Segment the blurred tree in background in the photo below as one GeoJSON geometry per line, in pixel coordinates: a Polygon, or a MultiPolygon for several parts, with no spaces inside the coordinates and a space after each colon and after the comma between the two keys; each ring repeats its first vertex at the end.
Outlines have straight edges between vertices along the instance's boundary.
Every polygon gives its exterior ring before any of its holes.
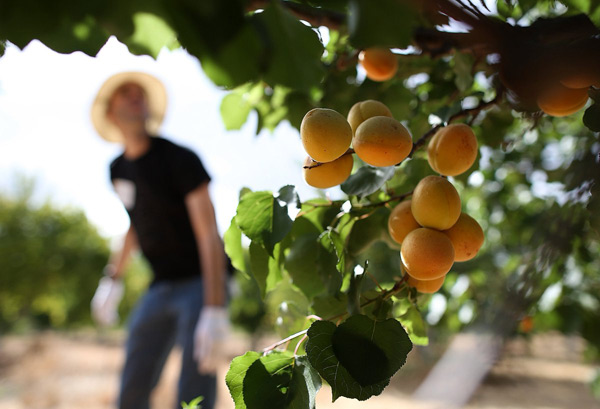
{"type": "MultiPolygon", "coordinates": [[[[72,328],[91,324],[90,302],[109,256],[109,244],[89,221],[81,210],[58,208],[48,203],[36,206],[31,199],[35,183],[24,179],[19,181],[22,190],[16,195],[0,195],[0,328],[1,332],[46,328],[72,328]]],[[[138,256],[131,265],[127,277],[127,289],[121,308],[122,317],[128,314],[137,298],[147,285],[150,277],[148,268],[138,256]]]]}

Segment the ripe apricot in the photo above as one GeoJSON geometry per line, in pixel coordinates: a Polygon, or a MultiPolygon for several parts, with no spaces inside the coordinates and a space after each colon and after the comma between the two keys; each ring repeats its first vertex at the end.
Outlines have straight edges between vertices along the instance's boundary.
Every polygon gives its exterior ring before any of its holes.
{"type": "Polygon", "coordinates": [[[444,230],[448,229],[454,225],[458,219],[461,213],[461,203],[459,195],[455,187],[446,179],[440,176],[431,175],[422,179],[417,185],[413,192],[411,203],[411,210],[414,217],[419,224],[424,227],[428,227],[439,230],[444,230]]]}
{"type": "Polygon", "coordinates": [[[538,105],[541,110],[547,114],[552,116],[559,117],[567,116],[572,114],[584,107],[588,99],[588,94],[586,88],[573,89],[562,86],[556,86],[540,95],[537,100],[538,105]]]}
{"type": "Polygon", "coordinates": [[[455,261],[466,261],[475,257],[484,242],[484,234],[482,229],[477,221],[466,213],[461,213],[461,214],[457,222],[450,228],[444,232],[450,239],[454,247],[455,253],[455,261]]]}
{"type": "Polygon", "coordinates": [[[307,184],[314,187],[323,189],[332,187],[342,183],[350,176],[353,166],[353,156],[349,154],[340,157],[330,162],[322,163],[318,166],[314,166],[316,163],[309,157],[306,158],[304,162],[303,175],[307,184]]]}
{"type": "Polygon", "coordinates": [[[364,50],[359,53],[359,61],[365,70],[368,78],[374,81],[385,81],[394,77],[398,69],[398,61],[396,56],[389,48],[372,47],[364,50]]]}
{"type": "Polygon", "coordinates": [[[344,116],[334,110],[326,108],[315,108],[306,113],[301,123],[300,132],[302,142],[305,150],[310,157],[319,162],[329,162],[338,158],[348,150],[352,140],[352,129],[344,116]]]}
{"type": "Polygon", "coordinates": [[[465,124],[452,124],[438,130],[429,143],[428,148],[428,161],[432,169],[444,176],[455,176],[463,173],[469,169],[473,164],[477,156],[478,148],[477,139],[471,128],[465,124]]]}
{"type": "Polygon", "coordinates": [[[407,281],[408,285],[415,288],[418,292],[430,294],[437,292],[442,286],[445,280],[446,274],[436,279],[430,280],[419,280],[409,275],[407,281]]]}
{"type": "Polygon", "coordinates": [[[388,230],[390,235],[394,241],[401,244],[407,234],[416,229],[421,227],[414,218],[411,211],[411,200],[400,202],[400,203],[393,208],[388,219],[388,230]]]}
{"type": "Polygon", "coordinates": [[[374,100],[366,100],[355,103],[351,108],[348,114],[347,119],[351,126],[353,133],[354,133],[359,125],[367,119],[376,116],[382,116],[393,117],[392,113],[386,105],[381,102],[374,100]]]}
{"type": "Polygon", "coordinates": [[[403,264],[406,268],[407,273],[418,280],[433,280],[444,276],[451,268],[454,262],[454,249],[452,243],[446,234],[436,230],[422,227],[412,231],[406,236],[401,246],[401,259],[403,264]]]}
{"type": "Polygon", "coordinates": [[[593,72],[578,72],[565,77],[559,81],[564,87],[575,89],[588,88],[593,85],[597,87],[600,85],[600,77],[597,73],[593,72]]]}
{"type": "Polygon", "coordinates": [[[385,116],[376,116],[367,119],[359,125],[352,140],[352,144],[357,156],[370,165],[379,167],[392,166],[397,164],[406,158],[412,149],[412,137],[406,128],[398,121],[393,118],[385,116]]]}

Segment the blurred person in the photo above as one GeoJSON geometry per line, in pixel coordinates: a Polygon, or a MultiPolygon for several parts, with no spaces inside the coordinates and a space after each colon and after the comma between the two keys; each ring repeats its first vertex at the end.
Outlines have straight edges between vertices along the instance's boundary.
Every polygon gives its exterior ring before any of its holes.
{"type": "Polygon", "coordinates": [[[138,303],[130,319],[125,361],[118,400],[120,409],[148,409],[150,394],[158,381],[167,357],[175,343],[179,343],[183,351],[177,402],[187,401],[203,395],[202,409],[212,409],[216,399],[216,364],[218,345],[227,336],[229,329],[228,315],[225,305],[225,277],[226,261],[209,192],[210,177],[195,153],[158,136],[158,130],[166,111],[167,95],[161,82],[150,74],[139,72],[123,72],[110,77],[101,87],[92,105],[92,121],[98,133],[106,140],[122,144],[124,150],[110,165],[110,177],[115,190],[125,206],[131,222],[121,249],[112,255],[92,301],[92,315],[100,325],[113,325],[118,319],[117,309],[123,294],[122,276],[132,251],[139,247],[151,266],[153,279],[147,291],[138,303]]]}

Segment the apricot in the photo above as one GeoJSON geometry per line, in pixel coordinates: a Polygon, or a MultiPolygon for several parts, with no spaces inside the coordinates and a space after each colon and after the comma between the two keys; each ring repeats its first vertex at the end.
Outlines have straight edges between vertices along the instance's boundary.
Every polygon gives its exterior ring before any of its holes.
{"type": "Polygon", "coordinates": [[[419,280],[409,275],[408,276],[407,281],[408,285],[415,288],[418,292],[423,293],[431,294],[437,292],[442,286],[445,280],[446,274],[436,279],[430,280],[419,280]]]}
{"type": "Polygon", "coordinates": [[[484,242],[484,234],[482,229],[477,221],[466,213],[461,213],[461,214],[458,220],[451,228],[443,231],[450,239],[454,247],[455,253],[455,261],[459,262],[469,260],[475,257],[484,242]]]}
{"type": "Polygon", "coordinates": [[[385,81],[394,77],[398,69],[398,61],[396,56],[389,48],[372,47],[364,50],[359,53],[359,63],[362,65],[366,72],[366,76],[373,81],[385,81]]]}
{"type": "Polygon", "coordinates": [[[414,218],[411,211],[411,200],[400,202],[400,203],[393,208],[388,219],[388,230],[390,235],[395,242],[401,244],[407,234],[416,229],[421,227],[414,218]]]}
{"type": "Polygon", "coordinates": [[[351,126],[353,133],[354,133],[359,125],[367,119],[376,116],[382,116],[393,117],[392,113],[386,105],[381,102],[374,100],[366,100],[355,103],[351,108],[348,114],[347,119],[351,126]]]}
{"type": "Polygon", "coordinates": [[[475,161],[477,156],[478,150],[477,138],[471,128],[465,124],[452,124],[438,130],[430,141],[428,147],[428,161],[432,169],[444,176],[455,176],[463,173],[469,169],[475,161]]]}
{"type": "Polygon", "coordinates": [[[349,154],[340,157],[330,162],[322,163],[317,166],[315,162],[309,157],[306,158],[304,162],[303,175],[307,184],[314,187],[322,189],[333,187],[342,183],[350,176],[353,166],[353,156],[349,154]]]}
{"type": "Polygon", "coordinates": [[[408,130],[398,121],[393,118],[385,116],[376,116],[367,119],[359,125],[352,140],[352,145],[357,156],[370,165],[380,167],[392,166],[397,164],[406,158],[412,149],[412,138],[408,130]]]}
{"type": "Polygon", "coordinates": [[[421,226],[441,230],[447,230],[455,224],[461,213],[461,203],[459,195],[455,187],[446,179],[440,176],[431,175],[424,178],[418,183],[413,192],[411,203],[411,210],[415,219],[421,226]]]}
{"type": "Polygon", "coordinates": [[[301,123],[300,132],[301,139],[305,150],[310,157],[315,160],[321,162],[329,162],[338,158],[348,150],[352,140],[352,130],[346,118],[336,111],[328,108],[315,108],[306,113],[301,123]]]}
{"type": "Polygon", "coordinates": [[[560,80],[560,83],[564,86],[568,88],[577,89],[585,88],[586,89],[593,85],[597,87],[600,85],[600,76],[595,73],[586,72],[578,72],[578,73],[570,75],[560,80]]]}
{"type": "Polygon", "coordinates": [[[404,238],[401,247],[401,260],[406,269],[407,273],[418,280],[433,280],[444,276],[451,268],[454,262],[455,255],[453,246],[448,236],[441,232],[433,229],[421,227],[412,231],[404,238]]]}
{"type": "Polygon", "coordinates": [[[571,115],[584,107],[588,99],[588,94],[586,88],[573,89],[562,86],[556,86],[540,95],[537,100],[538,106],[543,112],[551,116],[560,117],[571,115]]]}

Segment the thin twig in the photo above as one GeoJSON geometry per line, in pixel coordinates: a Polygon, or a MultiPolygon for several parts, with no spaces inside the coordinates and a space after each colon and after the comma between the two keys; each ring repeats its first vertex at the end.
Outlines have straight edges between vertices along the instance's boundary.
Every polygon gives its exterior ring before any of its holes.
{"type": "Polygon", "coordinates": [[[374,207],[381,207],[391,202],[397,201],[401,201],[410,196],[414,193],[413,192],[412,190],[409,192],[403,193],[403,194],[390,197],[390,198],[380,202],[371,203],[357,204],[352,206],[352,208],[360,209],[374,207]]]}
{"type": "Polygon", "coordinates": [[[299,349],[303,342],[308,338],[307,334],[304,334],[303,338],[298,342],[296,346],[294,351],[294,355],[297,356],[299,349]]]}
{"type": "MultiPolygon", "coordinates": [[[[265,353],[275,349],[276,348],[290,341],[299,336],[304,335],[305,338],[307,333],[308,329],[307,329],[305,330],[304,330],[289,336],[288,337],[277,342],[263,349],[263,353],[265,353]]],[[[316,315],[312,314],[306,317],[308,320],[313,319],[318,321],[322,320],[322,318],[316,315]]],[[[300,344],[304,339],[304,338],[299,342],[300,344]]],[[[298,346],[296,346],[297,350],[298,346]]]]}
{"type": "Polygon", "coordinates": [[[306,334],[308,330],[309,329],[306,329],[301,331],[287,337],[286,338],[276,342],[276,343],[272,344],[265,348],[263,348],[263,353],[266,353],[273,350],[279,346],[280,346],[298,337],[306,334]]]}
{"type": "Polygon", "coordinates": [[[430,129],[424,134],[415,142],[413,143],[413,147],[408,157],[411,158],[415,152],[423,146],[429,139],[431,137],[438,131],[438,129],[442,127],[442,126],[443,125],[439,124],[430,129]]]}
{"type": "MultiPolygon", "coordinates": [[[[461,119],[470,115],[476,116],[479,112],[497,104],[503,96],[503,88],[497,88],[495,97],[489,101],[482,101],[475,107],[467,109],[464,109],[450,116],[447,122],[449,124],[459,119],[461,119]]],[[[428,141],[440,128],[444,126],[443,124],[438,124],[430,129],[424,134],[413,144],[413,148],[408,157],[410,157],[428,141]]]]}

